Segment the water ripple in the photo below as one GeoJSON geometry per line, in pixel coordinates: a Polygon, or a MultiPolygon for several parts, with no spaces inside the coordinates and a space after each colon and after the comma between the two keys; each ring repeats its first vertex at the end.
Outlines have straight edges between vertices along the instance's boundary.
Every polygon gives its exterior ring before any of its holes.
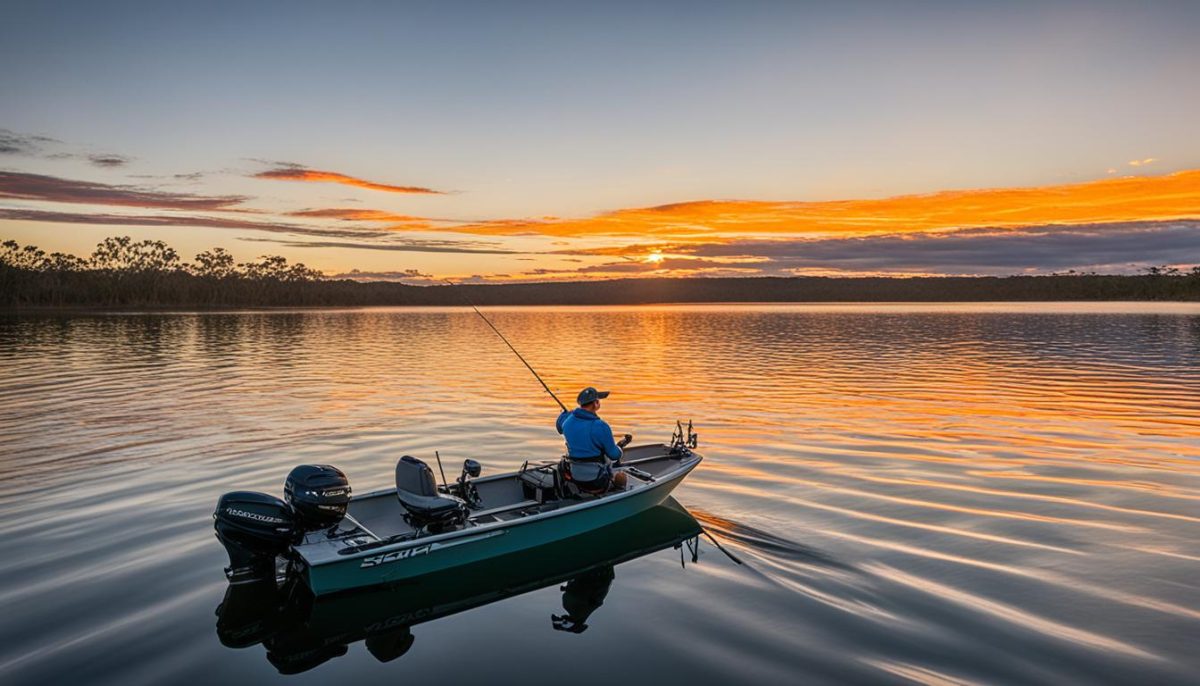
{"type": "MultiPolygon", "coordinates": [[[[1199,669],[1200,611],[1200,306],[1110,304],[850,305],[578,308],[490,308],[493,320],[566,399],[585,384],[614,389],[603,411],[616,428],[648,441],[668,438],[675,419],[696,419],[706,462],[677,493],[715,537],[748,563],[739,567],[709,547],[682,571],[675,550],[624,565],[585,639],[599,652],[642,646],[635,661],[607,661],[594,675],[608,681],[652,674],[703,683],[803,681],[833,683],[1189,683],[1199,669]]],[[[280,493],[286,471],[299,462],[335,463],[361,492],[390,485],[394,461],[403,454],[479,459],[489,473],[559,454],[552,402],[470,310],[453,308],[0,317],[0,538],[13,553],[0,561],[0,679],[43,684],[84,672],[106,682],[261,681],[275,675],[261,656],[218,646],[210,615],[222,592],[223,553],[212,537],[209,515],[218,494],[235,488],[280,493]]],[[[317,679],[378,682],[439,676],[465,642],[500,665],[565,637],[546,635],[545,604],[558,602],[551,589],[433,623],[405,660],[382,667],[355,650],[313,672],[317,679]]],[[[567,651],[539,655],[556,668],[567,651]]]]}

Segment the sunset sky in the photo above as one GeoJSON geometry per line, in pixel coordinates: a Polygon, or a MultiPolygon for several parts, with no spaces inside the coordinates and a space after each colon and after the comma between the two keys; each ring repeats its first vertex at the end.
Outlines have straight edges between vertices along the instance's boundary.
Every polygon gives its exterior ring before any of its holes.
{"type": "Polygon", "coordinates": [[[1009,274],[1080,270],[1127,272],[1149,265],[1200,263],[1200,3],[729,2],[645,3],[80,3],[9,4],[0,29],[0,238],[85,256],[107,235],[166,240],[186,257],[218,245],[244,260],[275,253],[327,272],[364,278],[534,280],[632,276],[860,274],[1009,274]]]}

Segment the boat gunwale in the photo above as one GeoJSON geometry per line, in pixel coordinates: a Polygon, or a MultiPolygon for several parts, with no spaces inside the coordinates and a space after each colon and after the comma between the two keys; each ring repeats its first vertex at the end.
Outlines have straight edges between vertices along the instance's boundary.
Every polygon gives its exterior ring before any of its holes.
{"type": "MultiPolygon", "coordinates": [[[[649,448],[660,448],[664,450],[662,454],[622,461],[622,466],[632,465],[648,461],[672,457],[669,444],[660,444],[651,443],[643,445],[627,447],[626,452],[649,448]]],[[[524,471],[519,469],[511,472],[505,472],[472,479],[472,483],[482,483],[517,477],[524,471]]],[[[396,492],[396,488],[382,488],[351,497],[351,503],[355,500],[364,500],[376,497],[385,496],[396,492]]],[[[550,460],[532,466],[526,461],[527,466],[526,471],[554,466],[557,462],[550,460]]],[[[687,455],[700,457],[695,451],[689,450],[687,455]]],[[[443,486],[439,485],[438,489],[439,493],[444,493],[443,486]]]]}
{"type": "MultiPolygon", "coordinates": [[[[336,553],[321,560],[312,561],[304,554],[303,547],[320,545],[316,543],[293,546],[292,550],[308,568],[327,566],[415,546],[446,541],[499,529],[504,529],[547,519],[620,501],[637,494],[646,492],[680,480],[693,470],[704,459],[698,452],[691,451],[679,458],[680,466],[673,470],[640,487],[570,506],[542,512],[515,520],[501,520],[458,530],[373,546],[345,554],[336,553]]],[[[393,490],[383,489],[358,496],[363,499],[395,492],[393,490]]],[[[670,454],[632,460],[629,464],[650,460],[668,458],[670,454]]],[[[511,478],[521,472],[517,471],[493,476],[489,479],[511,478]]]]}

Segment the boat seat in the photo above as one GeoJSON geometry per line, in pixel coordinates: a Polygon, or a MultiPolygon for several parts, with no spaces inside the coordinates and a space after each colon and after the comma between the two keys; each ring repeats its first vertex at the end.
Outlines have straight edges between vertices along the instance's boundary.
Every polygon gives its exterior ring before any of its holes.
{"type": "Polygon", "coordinates": [[[432,471],[424,462],[414,457],[405,455],[399,460],[396,467],[396,493],[401,504],[413,519],[413,524],[418,526],[433,522],[445,522],[452,520],[465,518],[466,506],[461,499],[438,492],[432,471]]]}

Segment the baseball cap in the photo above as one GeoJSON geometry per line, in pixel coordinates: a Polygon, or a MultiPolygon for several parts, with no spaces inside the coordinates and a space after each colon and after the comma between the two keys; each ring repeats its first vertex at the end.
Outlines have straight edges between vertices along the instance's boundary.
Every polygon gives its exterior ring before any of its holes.
{"type": "Polygon", "coordinates": [[[587,405],[599,399],[607,398],[611,392],[607,391],[599,391],[593,387],[587,387],[580,392],[577,398],[577,402],[581,406],[587,405]]]}

